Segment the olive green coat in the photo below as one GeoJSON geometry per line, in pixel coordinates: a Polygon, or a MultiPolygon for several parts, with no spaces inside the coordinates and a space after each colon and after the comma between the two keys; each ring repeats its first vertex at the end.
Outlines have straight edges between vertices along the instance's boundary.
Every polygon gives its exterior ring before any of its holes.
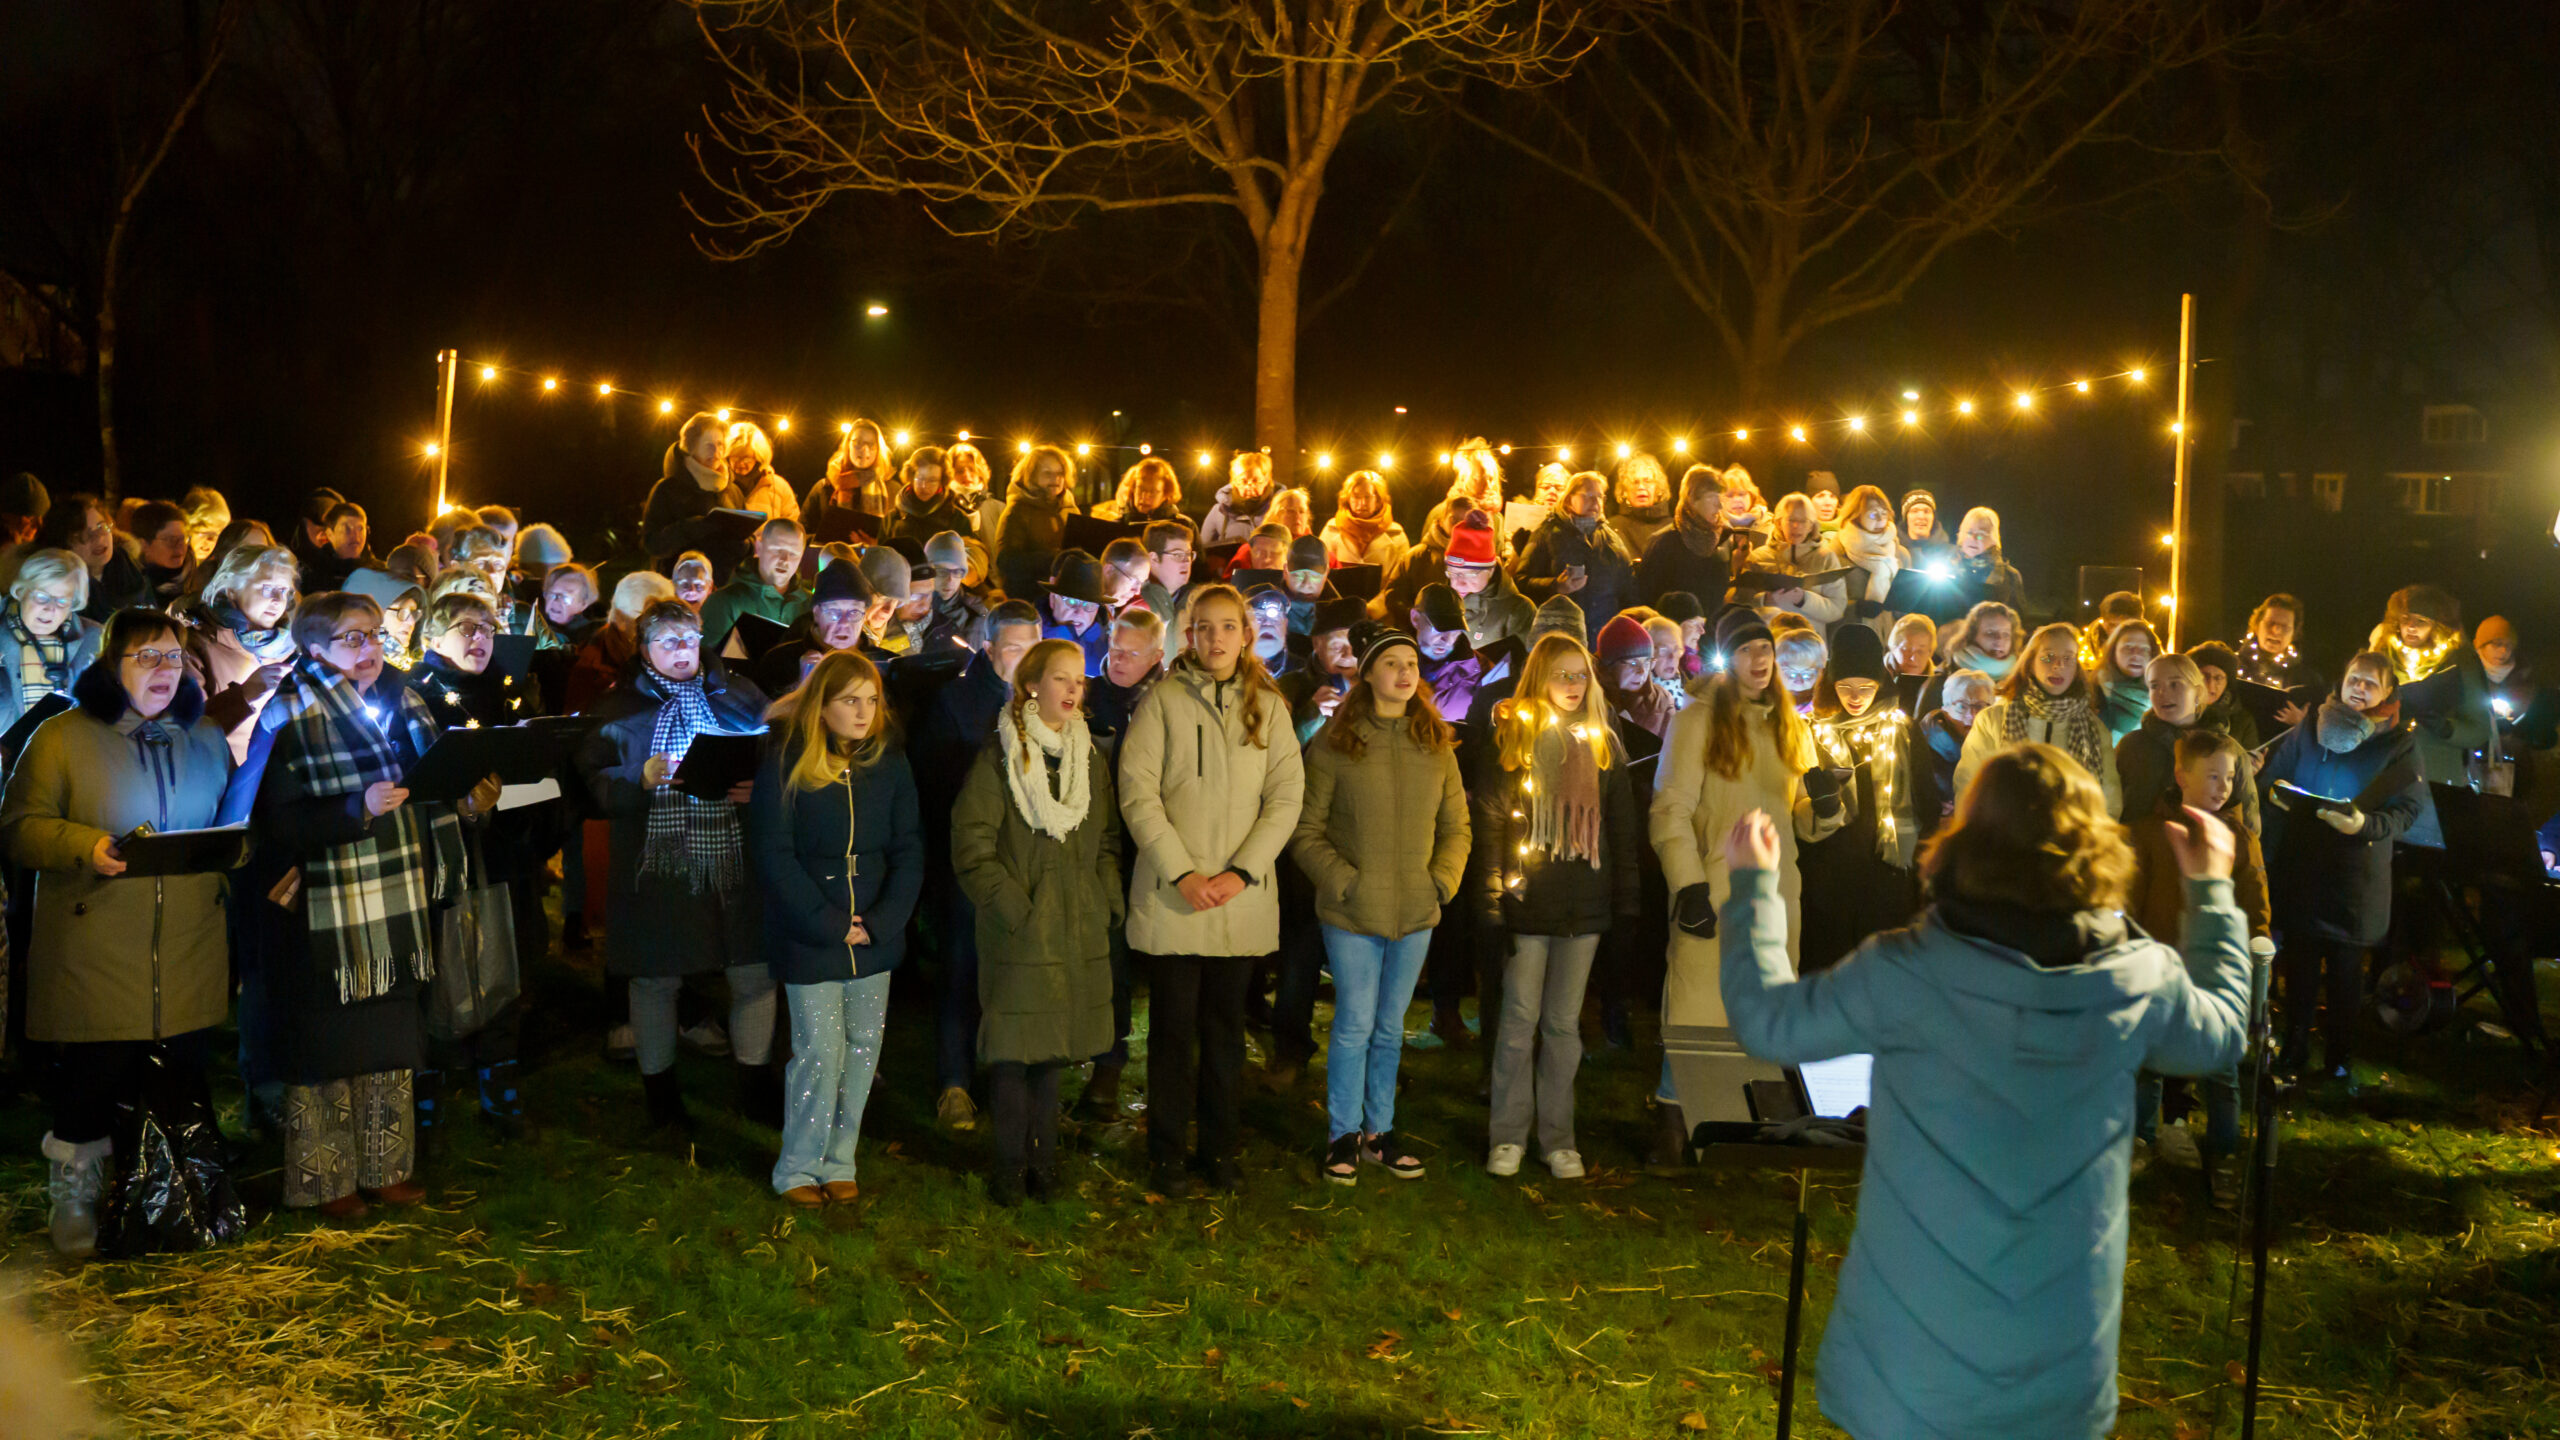
{"type": "Polygon", "coordinates": [[[1113,1048],[1116,1035],[1112,1004],[1111,936],[1126,918],[1120,866],[1122,828],[1109,764],[1097,746],[1090,754],[1090,800],[1084,821],[1061,842],[1033,830],[1013,801],[992,740],[973,763],[950,818],[951,860],[956,880],[975,909],[981,1012],[977,1049],[983,1063],[1084,1061],[1113,1048]]]}
{"type": "Polygon", "coordinates": [[[1365,750],[1357,760],[1334,747],[1328,726],[1304,750],[1305,793],[1290,852],[1316,888],[1315,912],[1323,924],[1347,932],[1393,940],[1434,926],[1460,884],[1472,837],[1468,801],[1453,748],[1427,750],[1414,741],[1405,722],[1360,721],[1365,750]]]}

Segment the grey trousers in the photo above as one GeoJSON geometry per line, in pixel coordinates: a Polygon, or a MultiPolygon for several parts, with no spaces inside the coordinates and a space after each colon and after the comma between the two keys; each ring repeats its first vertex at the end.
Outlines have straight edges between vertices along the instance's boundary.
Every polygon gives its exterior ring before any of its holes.
{"type": "Polygon", "coordinates": [[[1538,1155],[1575,1149],[1573,1084],[1583,1052],[1579,1026],[1583,998],[1600,935],[1561,937],[1513,935],[1511,954],[1505,966],[1501,1018],[1491,1076],[1490,1143],[1528,1145],[1534,1111],[1538,1155]]]}
{"type": "MultiPolygon", "coordinates": [[[[760,1066],[769,1061],[776,1014],[777,989],[767,965],[759,963],[727,966],[726,973],[731,995],[729,1030],[733,1058],[741,1065],[760,1066]]],[[[675,1064],[677,1044],[677,1002],[682,976],[634,977],[629,980],[630,1009],[639,1071],[646,1076],[665,1072],[675,1064]]]]}

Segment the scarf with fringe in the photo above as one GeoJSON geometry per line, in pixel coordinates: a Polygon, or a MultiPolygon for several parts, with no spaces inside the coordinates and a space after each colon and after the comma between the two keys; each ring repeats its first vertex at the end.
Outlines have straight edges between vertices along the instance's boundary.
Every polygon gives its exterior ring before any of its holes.
{"type": "Polygon", "coordinates": [[[1528,846],[1552,862],[1583,861],[1596,871],[1602,867],[1598,760],[1580,725],[1559,724],[1542,729],[1532,745],[1532,763],[1523,784],[1530,794],[1528,846]]]}
{"type": "Polygon", "coordinates": [[[1012,802],[1025,823],[1038,833],[1062,842],[1084,822],[1090,806],[1092,741],[1082,713],[1070,712],[1062,728],[1053,730],[1042,720],[1035,706],[1021,706],[1018,725],[1015,706],[1009,703],[999,712],[997,726],[999,753],[1012,802]],[[1055,762],[1054,780],[1049,762],[1055,762]]]}
{"type": "Polygon", "coordinates": [[[2094,777],[2101,774],[2099,766],[2108,762],[2110,748],[2105,727],[2085,696],[2077,693],[2057,698],[2031,679],[2020,687],[2018,698],[2004,708],[2002,739],[2008,746],[2027,742],[2029,720],[2039,718],[2048,722],[2050,741],[2082,764],[2094,777]]]}

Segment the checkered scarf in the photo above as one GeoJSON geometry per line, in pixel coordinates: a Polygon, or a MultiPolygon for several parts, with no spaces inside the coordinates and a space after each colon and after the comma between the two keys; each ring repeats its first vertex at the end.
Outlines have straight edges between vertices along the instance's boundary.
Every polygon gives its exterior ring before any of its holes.
{"type": "MultiPolygon", "coordinates": [[[[704,800],[669,784],[652,791],[639,873],[683,877],[693,891],[735,892],[744,876],[743,839],[735,807],[725,800],[704,800]]],[[[649,753],[682,760],[696,734],[721,731],[711,708],[702,675],[681,681],[657,677],[668,698],[660,706],[653,727],[649,753]]]]}
{"type": "Polygon", "coordinates": [[[76,627],[76,619],[68,618],[53,634],[39,637],[28,630],[20,606],[12,602],[6,612],[6,627],[19,646],[19,683],[22,705],[31,705],[57,690],[68,691],[73,679],[68,670],[69,648],[64,635],[76,627]]]}
{"type": "MultiPolygon", "coordinates": [[[[460,821],[450,804],[402,805],[375,822],[366,838],[320,849],[302,862],[310,954],[336,971],[341,1004],[381,997],[396,983],[402,963],[422,982],[434,972],[433,902],[459,894],[465,857],[460,821]]],[[[371,784],[402,777],[401,755],[385,728],[403,725],[412,748],[423,756],[438,732],[421,697],[393,681],[364,698],[347,678],[307,657],[296,663],[290,682],[270,705],[284,708],[269,771],[283,771],[278,794],[284,800],[360,797],[371,784]],[[388,720],[375,718],[387,706],[388,720]]]]}

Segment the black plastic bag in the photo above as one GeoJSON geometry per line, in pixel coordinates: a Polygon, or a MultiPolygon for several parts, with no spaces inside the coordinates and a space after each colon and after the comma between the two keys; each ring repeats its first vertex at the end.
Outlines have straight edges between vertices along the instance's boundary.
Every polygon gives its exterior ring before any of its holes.
{"type": "Polygon", "coordinates": [[[113,1257],[206,1249],[241,1238],[248,1220],[224,1164],[224,1149],[207,1081],[200,1067],[174,1065],[164,1045],[150,1050],[139,1092],[120,1103],[111,1181],[99,1216],[98,1252],[113,1257]]]}

